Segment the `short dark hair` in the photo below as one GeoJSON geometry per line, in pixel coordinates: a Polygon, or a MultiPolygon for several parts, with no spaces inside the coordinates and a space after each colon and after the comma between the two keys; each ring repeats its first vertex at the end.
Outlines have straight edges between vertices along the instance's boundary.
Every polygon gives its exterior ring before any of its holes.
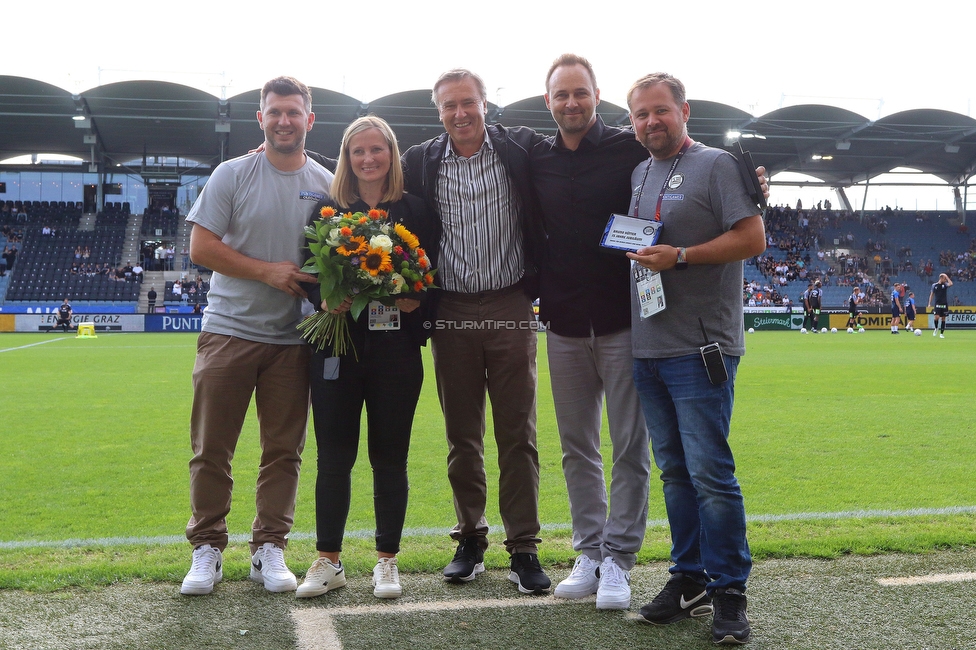
{"type": "Polygon", "coordinates": [[[686,95],[685,88],[682,82],[668,73],[660,72],[649,74],[635,81],[627,93],[627,101],[628,107],[630,107],[633,94],[638,91],[657,84],[662,83],[668,86],[676,103],[680,106],[686,104],[686,95]]]}
{"type": "Polygon", "coordinates": [[[584,57],[571,53],[566,53],[559,56],[552,64],[546,76],[545,85],[548,93],[550,79],[557,68],[567,66],[579,65],[585,68],[593,84],[594,89],[598,88],[594,71],[590,62],[584,57]]]}
{"type": "Polygon", "coordinates": [[[441,74],[433,86],[431,98],[433,104],[439,108],[437,98],[439,87],[446,83],[462,81],[466,79],[473,79],[477,87],[483,101],[487,104],[487,89],[485,83],[481,77],[475,73],[463,68],[457,68],[445,72],[441,74]]]}
{"type": "Polygon", "coordinates": [[[260,100],[260,109],[264,109],[266,97],[270,92],[282,96],[297,95],[301,95],[307,112],[311,112],[311,108],[312,100],[309,88],[303,83],[292,77],[286,76],[280,76],[265,83],[261,91],[260,100]]]}

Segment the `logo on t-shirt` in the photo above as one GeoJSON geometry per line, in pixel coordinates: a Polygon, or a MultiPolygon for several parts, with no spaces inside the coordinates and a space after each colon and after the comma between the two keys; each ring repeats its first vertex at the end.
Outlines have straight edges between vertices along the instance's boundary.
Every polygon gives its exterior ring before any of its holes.
{"type": "Polygon", "coordinates": [[[317,202],[325,199],[325,195],[321,193],[305,190],[300,190],[300,200],[314,201],[317,202]]]}
{"type": "Polygon", "coordinates": [[[672,175],[668,182],[668,189],[676,189],[682,185],[684,178],[681,173],[676,173],[672,175]]]}

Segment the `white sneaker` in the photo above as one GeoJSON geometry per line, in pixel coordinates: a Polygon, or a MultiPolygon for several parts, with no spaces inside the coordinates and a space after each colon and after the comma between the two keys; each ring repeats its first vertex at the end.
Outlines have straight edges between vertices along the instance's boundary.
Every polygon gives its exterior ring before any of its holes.
{"type": "Polygon", "coordinates": [[[630,580],[630,572],[622,569],[615,563],[612,557],[607,557],[599,567],[599,584],[597,592],[596,609],[629,609],[631,597],[630,580]]]}
{"type": "Polygon", "coordinates": [[[945,339],[944,334],[940,333],[939,336],[940,338],[945,339]]]}
{"type": "Polygon", "coordinates": [[[297,588],[296,597],[304,598],[320,596],[331,590],[345,586],[347,582],[342,564],[336,565],[331,563],[327,558],[320,557],[313,562],[309,569],[302,584],[297,588]]]}
{"type": "Polygon", "coordinates": [[[269,542],[261,545],[252,557],[250,579],[263,584],[268,591],[277,592],[295,591],[297,587],[297,581],[295,576],[286,566],[283,555],[283,549],[269,542]]]}
{"type": "Polygon", "coordinates": [[[939,330],[935,329],[933,331],[933,337],[937,335],[938,331],[939,330]]]}
{"type": "Polygon", "coordinates": [[[578,557],[569,576],[565,579],[558,583],[554,591],[554,596],[559,598],[574,599],[584,598],[597,592],[600,579],[597,573],[600,563],[583,554],[578,557]]]}
{"type": "Polygon", "coordinates": [[[390,558],[385,557],[379,559],[373,570],[372,583],[374,587],[374,596],[378,598],[396,598],[402,596],[402,589],[400,583],[396,557],[390,558]]]}
{"type": "Polygon", "coordinates": [[[222,580],[222,552],[208,544],[204,544],[193,550],[191,568],[183,580],[180,593],[184,595],[205,595],[211,593],[215,584],[222,580]]]}

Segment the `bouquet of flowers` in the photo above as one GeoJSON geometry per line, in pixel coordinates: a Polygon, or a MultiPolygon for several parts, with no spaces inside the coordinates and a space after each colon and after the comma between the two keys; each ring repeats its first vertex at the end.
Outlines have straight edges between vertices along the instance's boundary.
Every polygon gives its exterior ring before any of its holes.
{"type": "MultiPolygon", "coordinates": [[[[431,268],[430,261],[416,236],[401,224],[388,222],[386,211],[374,209],[365,214],[361,212],[339,214],[331,207],[327,206],[321,209],[321,218],[306,227],[305,232],[311,257],[301,270],[318,276],[321,295],[329,306],[338,306],[349,296],[353,296],[350,314],[355,321],[371,300],[378,300],[391,306],[400,294],[418,293],[433,286],[435,270],[431,268]]],[[[345,354],[351,342],[346,314],[319,310],[301,321],[298,327],[303,332],[302,336],[320,350],[331,342],[336,355],[345,354]]]]}

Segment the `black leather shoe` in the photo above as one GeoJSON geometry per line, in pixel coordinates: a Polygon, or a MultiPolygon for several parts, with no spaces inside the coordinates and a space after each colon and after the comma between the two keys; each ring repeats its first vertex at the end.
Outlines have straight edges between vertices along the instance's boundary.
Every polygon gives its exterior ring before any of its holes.
{"type": "Polygon", "coordinates": [[[551,581],[541,568],[537,554],[533,553],[513,553],[511,557],[511,569],[509,577],[510,581],[517,584],[520,592],[526,594],[539,594],[549,589],[551,585],[551,581]]]}
{"type": "Polygon", "coordinates": [[[474,580],[476,576],[485,570],[483,560],[484,552],[481,548],[477,537],[473,536],[465,538],[460,541],[452,562],[443,571],[445,581],[456,583],[468,582],[474,580]]]}

